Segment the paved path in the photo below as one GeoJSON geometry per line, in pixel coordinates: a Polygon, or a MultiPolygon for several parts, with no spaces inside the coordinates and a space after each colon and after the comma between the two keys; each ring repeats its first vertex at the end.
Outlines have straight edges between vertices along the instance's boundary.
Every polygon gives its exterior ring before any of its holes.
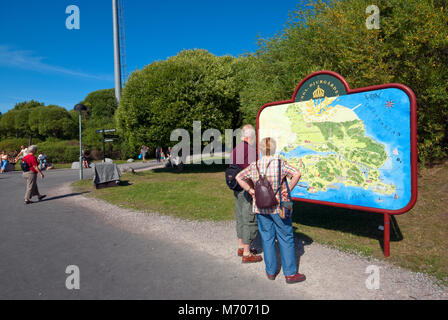
{"type": "MultiPolygon", "coordinates": [[[[229,268],[226,259],[219,259],[208,253],[183,246],[175,242],[171,243],[157,236],[141,236],[116,227],[106,222],[93,211],[78,205],[77,201],[83,201],[79,195],[68,192],[61,192],[60,186],[67,182],[77,180],[78,171],[62,170],[47,172],[44,180],[39,179],[38,183],[41,193],[48,193],[48,200],[27,206],[23,204],[24,182],[19,172],[0,175],[0,299],[260,299],[269,297],[269,293],[274,294],[269,298],[306,298],[306,295],[291,297],[285,292],[274,292],[269,281],[255,274],[242,272],[237,268],[229,268]],[[69,264],[79,266],[81,277],[81,290],[71,292],[65,288],[66,268],[69,264]]],[[[86,170],[85,177],[90,178],[93,170],[86,170]]]]}
{"type": "MultiPolygon", "coordinates": [[[[10,173],[0,176],[0,299],[209,299],[448,299],[448,288],[438,288],[430,278],[391,265],[383,261],[371,260],[333,250],[317,244],[296,243],[297,255],[301,272],[307,275],[307,282],[287,286],[281,273],[275,281],[268,281],[264,275],[264,264],[241,265],[241,259],[235,256],[235,226],[233,221],[220,223],[208,222],[186,221],[153,213],[147,214],[121,208],[71,192],[70,183],[78,178],[78,172],[70,170],[48,172],[44,181],[39,179],[40,191],[50,196],[46,201],[27,206],[23,205],[24,182],[20,173],[10,173]],[[77,291],[68,291],[65,286],[66,277],[65,270],[70,265],[79,266],[81,274],[81,289],[77,291]],[[366,268],[373,265],[380,269],[380,290],[373,290],[366,288],[366,268]]],[[[154,162],[146,164],[131,164],[137,169],[146,169],[156,166],[154,162]]],[[[92,170],[87,170],[84,177],[91,178],[92,170]]]]}

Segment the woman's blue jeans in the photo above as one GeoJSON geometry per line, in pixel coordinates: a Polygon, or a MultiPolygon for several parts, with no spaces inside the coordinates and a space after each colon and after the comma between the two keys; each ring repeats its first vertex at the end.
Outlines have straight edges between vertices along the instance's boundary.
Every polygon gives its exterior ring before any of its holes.
{"type": "Polygon", "coordinates": [[[277,262],[275,240],[277,238],[280,250],[281,261],[284,275],[287,276],[291,276],[297,273],[297,266],[295,254],[295,247],[292,223],[291,219],[284,220],[280,218],[280,216],[276,214],[268,215],[260,215],[258,217],[259,232],[261,236],[265,262],[266,266],[266,272],[270,275],[275,275],[277,271],[277,262]]]}

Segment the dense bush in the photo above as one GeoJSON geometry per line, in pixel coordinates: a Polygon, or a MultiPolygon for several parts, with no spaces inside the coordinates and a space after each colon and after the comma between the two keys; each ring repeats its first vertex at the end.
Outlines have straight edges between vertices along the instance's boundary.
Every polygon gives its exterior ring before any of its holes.
{"type": "Polygon", "coordinates": [[[180,53],[176,56],[165,61],[156,62],[144,68],[131,74],[124,89],[120,104],[116,114],[117,119],[123,141],[123,151],[126,156],[135,157],[141,145],[146,143],[152,150],[158,145],[167,146],[170,142],[170,136],[172,131],[178,128],[182,128],[192,132],[193,121],[201,121],[203,130],[214,128],[223,131],[228,128],[233,128],[239,125],[239,116],[238,111],[239,105],[238,86],[234,78],[236,59],[229,56],[218,57],[204,50],[188,50],[180,53]]]}
{"type": "Polygon", "coordinates": [[[448,7],[443,5],[446,1],[418,0],[396,0],[378,1],[364,0],[338,0],[328,4],[321,1],[314,1],[305,5],[305,1],[301,2],[283,31],[273,38],[265,40],[260,39],[260,49],[247,60],[247,66],[244,70],[245,86],[241,93],[242,112],[245,120],[254,123],[257,112],[263,104],[273,101],[290,99],[295,88],[303,77],[313,72],[323,70],[331,70],[339,73],[346,78],[352,88],[395,82],[406,84],[416,93],[418,105],[418,135],[419,161],[424,162],[443,158],[448,155],[448,42],[447,34],[448,26],[448,7]],[[380,10],[380,30],[367,30],[366,25],[366,8],[372,4],[377,4],[380,10]]]}
{"type": "MultiPolygon", "coordinates": [[[[9,139],[4,139],[0,140],[0,151],[4,150],[9,154],[15,151],[16,149],[19,153],[20,151],[20,146],[28,146],[29,140],[28,138],[7,138],[9,139]]],[[[37,143],[40,141],[35,139],[34,138],[33,143],[37,143]]]]}
{"type": "Polygon", "coordinates": [[[50,140],[37,144],[38,152],[43,151],[47,156],[48,161],[51,163],[69,163],[79,161],[79,142],[75,140],[65,140],[60,141],[58,140],[50,139],[50,140]]]}

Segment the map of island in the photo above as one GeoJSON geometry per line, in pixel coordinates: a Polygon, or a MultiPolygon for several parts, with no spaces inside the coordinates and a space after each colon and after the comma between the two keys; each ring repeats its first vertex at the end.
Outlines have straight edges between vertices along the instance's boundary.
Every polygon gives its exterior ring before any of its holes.
{"type": "Polygon", "coordinates": [[[395,89],[384,89],[374,94],[356,94],[337,97],[317,99],[265,108],[259,116],[259,139],[270,136],[277,140],[277,153],[302,172],[302,177],[298,187],[293,190],[293,197],[379,208],[400,209],[409,202],[411,194],[406,179],[410,179],[410,151],[409,126],[409,100],[402,91],[395,89]],[[400,120],[405,122],[400,125],[392,116],[398,116],[400,120]]]}

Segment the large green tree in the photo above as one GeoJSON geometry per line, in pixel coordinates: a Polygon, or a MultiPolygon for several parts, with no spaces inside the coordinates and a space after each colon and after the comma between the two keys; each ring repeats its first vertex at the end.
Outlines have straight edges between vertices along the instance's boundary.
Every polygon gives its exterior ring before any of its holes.
{"type": "Polygon", "coordinates": [[[418,104],[418,119],[419,159],[423,162],[446,157],[448,153],[448,42],[447,32],[448,18],[448,7],[446,1],[428,0],[386,0],[382,1],[362,0],[341,0],[337,1],[302,1],[295,12],[291,13],[290,19],[284,30],[271,39],[260,39],[258,49],[245,70],[246,85],[241,94],[242,111],[246,120],[254,123],[258,109],[265,103],[278,100],[290,99],[294,89],[303,77],[313,72],[323,70],[331,70],[342,74],[353,88],[395,82],[406,84],[416,93],[418,104]],[[380,30],[366,28],[366,8],[373,4],[380,8],[380,30]]]}
{"type": "Polygon", "coordinates": [[[64,108],[50,104],[49,106],[32,109],[29,114],[28,123],[29,130],[35,135],[46,138],[71,139],[75,137],[77,126],[76,122],[74,122],[68,111],[64,108]]]}
{"type": "Polygon", "coordinates": [[[26,137],[31,140],[33,133],[29,126],[29,116],[32,111],[33,110],[44,107],[43,103],[36,101],[32,100],[18,103],[0,119],[0,125],[1,135],[5,137],[26,137]]]}
{"type": "Polygon", "coordinates": [[[85,99],[81,103],[85,105],[88,109],[88,118],[96,118],[94,119],[108,118],[112,119],[116,110],[118,106],[116,98],[114,89],[103,89],[105,90],[100,90],[89,93],[85,99]]]}
{"type": "Polygon", "coordinates": [[[235,78],[237,60],[230,56],[218,57],[204,50],[186,50],[167,60],[153,63],[131,74],[124,89],[116,117],[123,137],[127,155],[134,155],[142,144],[146,144],[153,148],[158,145],[170,145],[170,136],[172,131],[178,128],[182,128],[192,132],[193,121],[201,121],[203,130],[214,128],[222,131],[228,128],[233,128],[239,125],[239,95],[238,84],[235,78]]]}

